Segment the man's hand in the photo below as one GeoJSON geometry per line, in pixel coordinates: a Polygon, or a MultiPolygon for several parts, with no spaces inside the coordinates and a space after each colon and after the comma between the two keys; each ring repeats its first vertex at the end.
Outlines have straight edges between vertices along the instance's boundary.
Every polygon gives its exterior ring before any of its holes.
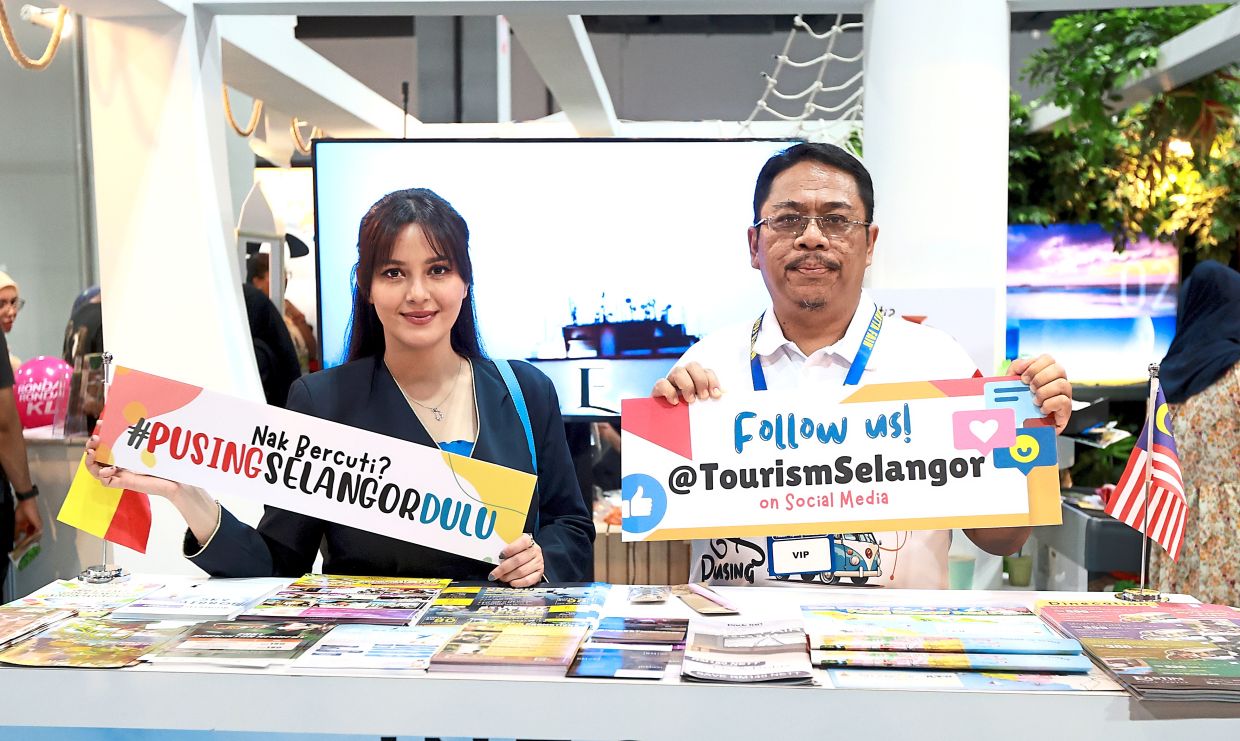
{"type": "Polygon", "coordinates": [[[17,503],[15,514],[14,551],[21,551],[29,545],[39,539],[43,531],[43,524],[37,506],[38,497],[17,503]]]}
{"type": "Polygon", "coordinates": [[[489,575],[489,580],[503,582],[512,587],[531,587],[541,582],[544,574],[544,562],[541,547],[536,543],[531,535],[523,533],[519,538],[505,547],[501,552],[501,562],[489,575]]]}
{"type": "Polygon", "coordinates": [[[698,362],[691,362],[686,365],[673,368],[666,377],[656,382],[651,395],[655,398],[662,398],[670,404],[677,405],[682,397],[688,404],[699,399],[720,398],[723,392],[713,371],[703,368],[698,362]]]}
{"type": "Polygon", "coordinates": [[[1033,393],[1035,402],[1045,415],[1053,416],[1056,434],[1061,434],[1071,416],[1072,388],[1064,370],[1051,356],[1044,354],[1034,359],[1018,358],[1011,363],[1009,370],[1010,374],[1020,376],[1022,381],[1028,385],[1033,393]]]}

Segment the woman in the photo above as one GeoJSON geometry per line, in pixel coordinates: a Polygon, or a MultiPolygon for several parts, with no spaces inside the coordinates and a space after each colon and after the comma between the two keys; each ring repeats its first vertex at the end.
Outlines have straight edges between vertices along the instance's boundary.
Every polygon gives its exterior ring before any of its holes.
{"type": "Polygon", "coordinates": [[[1159,370],[1163,389],[1169,403],[1188,507],[1183,546],[1179,560],[1174,562],[1158,548],[1151,552],[1151,581],[1162,591],[1189,594],[1205,602],[1240,606],[1240,586],[1235,565],[1240,561],[1240,326],[1240,273],[1212,260],[1198,264],[1181,289],[1177,333],[1159,370]]]}
{"type": "MultiPolygon", "coordinates": [[[[20,298],[18,284],[6,273],[0,270],[0,329],[6,335],[10,333],[19,312],[25,302],[20,298]]],[[[21,360],[9,352],[8,359],[14,372],[21,366],[21,360]]]]}
{"type": "MultiPolygon", "coordinates": [[[[533,469],[523,427],[497,368],[482,354],[475,322],[467,225],[451,205],[427,189],[408,189],[384,196],[361,221],[348,363],[299,379],[289,390],[288,409],[529,472],[533,469]]],[[[325,572],[338,574],[420,576],[469,580],[488,579],[523,588],[545,581],[582,581],[592,579],[593,524],[579,493],[554,389],[546,377],[527,363],[512,363],[528,408],[537,454],[538,482],[524,534],[504,549],[498,567],[269,506],[257,529],[242,524],[203,490],[95,463],[96,438],[87,445],[87,468],[106,485],[167,496],[187,520],[186,556],[213,576],[300,575],[309,571],[322,541],[325,572]]]]}

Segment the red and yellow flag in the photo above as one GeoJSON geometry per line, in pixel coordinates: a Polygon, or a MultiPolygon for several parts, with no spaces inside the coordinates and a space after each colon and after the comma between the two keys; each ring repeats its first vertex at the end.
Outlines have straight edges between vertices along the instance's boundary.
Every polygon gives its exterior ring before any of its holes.
{"type": "Polygon", "coordinates": [[[84,455],[79,464],[69,491],[57,517],[59,521],[114,543],[145,554],[151,527],[151,510],[148,495],[139,492],[106,487],[86,470],[84,455]]]}

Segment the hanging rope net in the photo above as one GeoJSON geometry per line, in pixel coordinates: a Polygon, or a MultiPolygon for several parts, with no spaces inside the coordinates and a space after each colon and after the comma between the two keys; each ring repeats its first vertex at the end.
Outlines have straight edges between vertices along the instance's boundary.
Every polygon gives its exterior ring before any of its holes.
{"type": "Polygon", "coordinates": [[[845,32],[861,30],[863,23],[843,23],[843,14],[837,14],[832,28],[818,33],[799,14],[795,17],[782,51],[774,57],[774,71],[761,73],[765,81],[764,89],[752,112],[742,124],[741,132],[748,131],[752,123],[760,117],[797,123],[797,135],[810,139],[841,139],[835,143],[854,150],[856,125],[863,113],[863,51],[850,56],[838,53],[837,48],[845,32]],[[795,45],[800,50],[810,45],[820,52],[810,58],[794,58],[793,51],[795,45]],[[807,70],[814,75],[809,83],[805,84],[807,70]],[[829,77],[841,81],[830,84],[826,82],[829,77]]]}

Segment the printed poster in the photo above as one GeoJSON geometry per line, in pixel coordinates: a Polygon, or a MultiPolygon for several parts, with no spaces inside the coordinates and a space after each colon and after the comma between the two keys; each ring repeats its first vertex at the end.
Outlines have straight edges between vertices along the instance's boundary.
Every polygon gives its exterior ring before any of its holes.
{"type": "Polygon", "coordinates": [[[536,479],[534,475],[260,403],[250,402],[150,374],[117,367],[101,422],[98,461],[214,491],[226,492],[268,505],[491,563],[497,563],[500,551],[523,532],[536,479]]]}
{"type": "Polygon", "coordinates": [[[1059,482],[1054,429],[1037,408],[1028,387],[1015,378],[975,378],[815,390],[730,393],[720,399],[674,406],[653,398],[623,400],[622,539],[627,541],[750,536],[789,536],[853,532],[1060,524],[1059,482]]]}

